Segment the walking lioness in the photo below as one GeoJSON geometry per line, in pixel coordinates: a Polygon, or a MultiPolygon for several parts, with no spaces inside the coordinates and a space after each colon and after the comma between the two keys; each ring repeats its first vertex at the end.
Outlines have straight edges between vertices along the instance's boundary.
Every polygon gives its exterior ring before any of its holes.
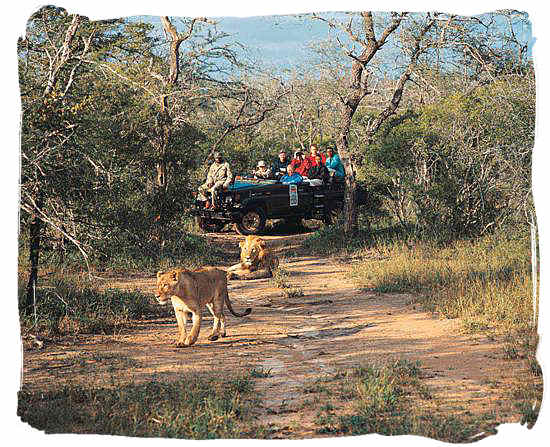
{"type": "Polygon", "coordinates": [[[176,344],[179,347],[189,346],[195,343],[199,334],[202,318],[202,312],[205,305],[213,315],[213,328],[209,340],[213,341],[218,339],[219,335],[226,337],[225,320],[223,310],[224,302],[234,316],[241,317],[251,314],[251,308],[247,308],[242,314],[236,313],[233,309],[228,296],[226,272],[212,267],[206,267],[198,270],[191,271],[184,269],[174,269],[164,273],[159,271],[157,275],[157,290],[155,295],[159,304],[164,305],[171,299],[178,325],[179,335],[176,344]],[[190,334],[186,335],[185,315],[188,311],[192,314],[193,325],[190,334]]]}

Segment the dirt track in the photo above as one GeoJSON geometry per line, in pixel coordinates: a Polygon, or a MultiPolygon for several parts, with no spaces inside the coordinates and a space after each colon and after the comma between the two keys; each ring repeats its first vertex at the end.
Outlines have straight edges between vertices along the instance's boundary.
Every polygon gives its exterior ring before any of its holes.
{"type": "MultiPolygon", "coordinates": [[[[300,414],[293,412],[304,400],[303,387],[316,378],[340,369],[364,363],[374,363],[403,358],[421,362],[423,384],[430,387],[441,411],[459,404],[466,404],[471,412],[492,410],[503,413],[499,421],[517,422],[520,418],[499,404],[508,384],[518,380],[519,361],[504,360],[502,345],[483,337],[461,335],[459,321],[438,318],[419,309],[407,295],[380,295],[358,289],[350,278],[350,266],[330,259],[310,257],[291,257],[283,260],[282,267],[291,273],[288,281],[303,290],[305,296],[286,299],[270,280],[230,281],[230,297],[237,311],[249,306],[254,309],[249,317],[237,318],[226,312],[228,337],[215,342],[207,341],[212,319],[205,316],[197,345],[179,350],[172,344],[178,331],[173,313],[158,319],[140,322],[133,331],[115,336],[84,336],[76,344],[70,340],[45,346],[43,350],[29,349],[24,352],[24,384],[32,388],[49,389],[66,380],[72,383],[110,384],[128,380],[168,379],[186,371],[203,372],[214,367],[240,373],[254,368],[270,371],[269,377],[257,379],[263,402],[263,422],[283,427],[296,420],[300,421],[300,433],[293,432],[293,437],[313,436],[313,415],[301,406],[300,414]]],[[[114,281],[114,286],[154,293],[154,278],[136,278],[129,281],[114,281]]],[[[213,240],[235,250],[237,235],[218,235],[213,240]]],[[[274,238],[273,245],[281,247],[282,238],[274,238]]]]}

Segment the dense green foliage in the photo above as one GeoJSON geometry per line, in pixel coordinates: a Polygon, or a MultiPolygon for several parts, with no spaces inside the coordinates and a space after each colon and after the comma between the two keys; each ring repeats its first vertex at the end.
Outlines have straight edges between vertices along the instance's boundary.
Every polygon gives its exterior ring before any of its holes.
{"type": "Polygon", "coordinates": [[[459,236],[476,236],[507,223],[525,225],[531,205],[530,187],[531,149],[534,143],[535,95],[532,73],[524,76],[511,75],[488,86],[480,87],[468,93],[454,93],[435,103],[404,113],[400,123],[390,128],[369,155],[378,175],[392,185],[387,199],[391,210],[401,222],[413,220],[421,230],[433,236],[444,234],[459,236]]]}

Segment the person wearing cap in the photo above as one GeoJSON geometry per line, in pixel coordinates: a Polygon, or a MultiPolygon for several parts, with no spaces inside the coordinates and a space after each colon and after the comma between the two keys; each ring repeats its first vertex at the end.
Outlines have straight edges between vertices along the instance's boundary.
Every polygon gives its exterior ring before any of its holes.
{"type": "Polygon", "coordinates": [[[268,179],[272,177],[272,173],[271,169],[267,167],[265,161],[261,160],[257,163],[257,167],[253,174],[254,178],[259,179],[268,179]]]}
{"type": "Polygon", "coordinates": [[[279,178],[287,173],[287,167],[290,162],[288,161],[286,152],[283,150],[281,150],[278,155],[278,158],[274,162],[271,167],[272,173],[276,178],[279,178]]]}
{"type": "Polygon", "coordinates": [[[294,157],[291,163],[295,171],[303,177],[307,176],[307,172],[311,166],[310,162],[303,152],[301,150],[297,150],[294,155],[294,157]]]}
{"type": "Polygon", "coordinates": [[[210,167],[207,176],[206,182],[200,186],[199,185],[197,199],[203,201],[207,201],[206,207],[210,207],[210,203],[208,201],[208,193],[211,193],[212,208],[216,208],[217,204],[217,194],[219,190],[227,188],[230,184],[233,178],[228,162],[224,162],[220,152],[216,151],[213,155],[214,161],[210,167]]]}

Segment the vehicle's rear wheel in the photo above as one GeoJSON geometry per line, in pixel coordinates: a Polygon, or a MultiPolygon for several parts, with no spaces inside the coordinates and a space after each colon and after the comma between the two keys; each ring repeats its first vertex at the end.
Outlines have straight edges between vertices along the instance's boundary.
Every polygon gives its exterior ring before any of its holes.
{"type": "Polygon", "coordinates": [[[214,232],[220,232],[226,224],[220,221],[204,218],[199,216],[196,218],[197,224],[202,231],[207,233],[214,232]]]}
{"type": "Polygon", "coordinates": [[[265,227],[266,221],[265,214],[261,208],[255,208],[249,210],[245,212],[239,222],[236,223],[236,228],[238,233],[243,235],[247,235],[258,234],[262,232],[265,227]]]}

